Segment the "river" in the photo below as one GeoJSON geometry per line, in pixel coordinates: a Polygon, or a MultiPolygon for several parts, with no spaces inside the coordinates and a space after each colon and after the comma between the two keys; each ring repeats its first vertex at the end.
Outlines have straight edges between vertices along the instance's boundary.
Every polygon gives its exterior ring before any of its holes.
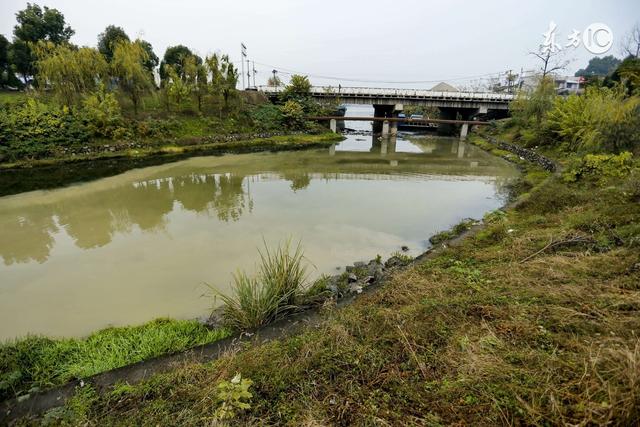
{"type": "Polygon", "coordinates": [[[429,248],[428,237],[468,217],[476,218],[504,204],[505,184],[518,173],[511,165],[457,139],[401,135],[394,141],[383,142],[371,135],[352,135],[332,149],[199,157],[162,165],[131,170],[122,174],[53,190],[33,191],[0,198],[0,341],[35,333],[56,337],[82,336],[100,328],[141,323],[159,317],[192,318],[206,315],[214,304],[209,285],[225,292],[236,269],[253,270],[263,241],[271,246],[288,239],[300,241],[311,267],[312,276],[343,271],[345,264],[391,254],[406,245],[413,256],[429,248]]]}

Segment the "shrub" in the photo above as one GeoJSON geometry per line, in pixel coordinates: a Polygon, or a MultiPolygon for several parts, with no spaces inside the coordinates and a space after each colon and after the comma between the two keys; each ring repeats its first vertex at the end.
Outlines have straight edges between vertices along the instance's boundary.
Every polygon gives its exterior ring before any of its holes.
{"type": "Polygon", "coordinates": [[[0,109],[0,158],[6,158],[13,160],[28,158],[38,158],[50,155],[59,147],[64,147],[76,143],[84,143],[89,139],[90,133],[81,117],[66,107],[58,107],[42,103],[30,97],[25,103],[8,108],[0,109]]]}
{"type": "Polygon", "coordinates": [[[303,263],[303,253],[299,244],[290,254],[290,242],[279,246],[275,251],[271,251],[265,246],[264,252],[260,252],[260,264],[258,274],[254,277],[248,276],[245,272],[239,271],[234,276],[233,294],[230,296],[218,293],[224,304],[222,316],[226,325],[236,329],[247,329],[262,326],[283,317],[294,309],[296,299],[303,291],[306,285],[307,278],[306,267],[303,263]]]}
{"type": "Polygon", "coordinates": [[[563,175],[564,180],[568,182],[573,182],[585,179],[597,179],[601,183],[605,182],[610,178],[619,178],[627,176],[631,172],[633,155],[629,152],[624,152],[618,155],[608,154],[588,154],[577,160],[563,175]]]}
{"type": "Polygon", "coordinates": [[[272,104],[263,104],[251,112],[251,118],[256,128],[263,131],[268,131],[279,130],[283,127],[284,118],[282,109],[272,104]]]}
{"type": "Polygon", "coordinates": [[[87,123],[87,128],[94,136],[112,138],[115,130],[122,124],[122,119],[120,106],[114,94],[106,91],[103,86],[99,90],[85,98],[82,104],[83,110],[87,123]]]}
{"type": "Polygon", "coordinates": [[[634,149],[640,141],[640,97],[625,98],[624,90],[620,87],[613,89],[594,87],[589,87],[583,96],[574,95],[564,98],[557,98],[552,109],[547,114],[544,126],[549,133],[561,141],[565,149],[585,151],[617,151],[634,149]]]}
{"type": "Polygon", "coordinates": [[[292,129],[301,129],[305,127],[305,123],[304,110],[302,106],[298,101],[290,100],[285,102],[281,109],[283,120],[286,126],[292,129]]]}

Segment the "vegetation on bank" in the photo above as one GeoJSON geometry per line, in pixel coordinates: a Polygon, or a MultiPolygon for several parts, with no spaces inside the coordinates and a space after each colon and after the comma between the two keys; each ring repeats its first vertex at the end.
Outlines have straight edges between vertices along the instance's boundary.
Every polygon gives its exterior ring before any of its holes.
{"type": "Polygon", "coordinates": [[[0,163],[0,169],[30,168],[36,166],[56,165],[66,163],[93,160],[126,158],[133,159],[156,156],[164,156],[173,159],[188,155],[200,155],[226,153],[240,153],[256,151],[268,151],[291,150],[324,147],[328,147],[343,139],[340,135],[333,133],[310,134],[306,133],[291,133],[291,134],[257,137],[249,135],[245,138],[240,134],[237,138],[234,134],[228,139],[219,136],[199,137],[170,140],[139,141],[134,144],[125,143],[113,146],[98,146],[96,150],[74,153],[63,152],[58,155],[36,160],[20,160],[12,162],[0,163]]]}
{"type": "MultiPolygon", "coordinates": [[[[15,72],[21,76],[23,92],[5,92],[0,95],[0,163],[59,157],[82,148],[107,145],[116,149],[127,144],[161,140],[175,140],[204,138],[222,135],[274,132],[322,131],[321,126],[305,121],[305,115],[322,114],[334,106],[317,104],[309,95],[311,85],[307,77],[294,75],[275,105],[256,92],[244,92],[237,89],[239,73],[226,54],[214,54],[202,58],[185,46],[169,46],[160,62],[149,42],[139,39],[131,40],[121,28],[110,25],[99,35],[97,47],[75,46],[69,41],[73,31],[66,23],[61,11],[28,3],[26,10],[18,12],[13,44],[5,40],[0,46],[12,64],[1,64],[9,80],[20,82],[15,76],[15,72]]],[[[0,81],[0,87],[11,85],[0,81]]]]}
{"type": "Polygon", "coordinates": [[[14,341],[0,344],[0,401],[65,383],[73,379],[87,378],[92,375],[151,358],[180,351],[224,338],[230,335],[230,331],[226,329],[210,329],[196,321],[159,319],[139,326],[110,328],[96,332],[85,338],[79,339],[54,339],[37,336],[32,336],[14,341]]]}

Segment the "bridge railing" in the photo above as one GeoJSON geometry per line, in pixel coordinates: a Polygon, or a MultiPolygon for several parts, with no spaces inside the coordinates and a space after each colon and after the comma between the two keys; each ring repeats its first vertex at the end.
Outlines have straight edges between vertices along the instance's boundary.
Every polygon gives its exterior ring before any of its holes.
{"type": "MultiPolygon", "coordinates": [[[[343,97],[372,98],[377,97],[396,98],[426,98],[468,100],[479,100],[507,102],[515,98],[513,94],[486,92],[466,92],[462,91],[454,92],[433,91],[424,89],[404,89],[386,88],[352,87],[311,86],[311,95],[315,97],[343,97]]],[[[285,87],[259,86],[258,89],[268,94],[277,94],[284,91],[285,87]]]]}

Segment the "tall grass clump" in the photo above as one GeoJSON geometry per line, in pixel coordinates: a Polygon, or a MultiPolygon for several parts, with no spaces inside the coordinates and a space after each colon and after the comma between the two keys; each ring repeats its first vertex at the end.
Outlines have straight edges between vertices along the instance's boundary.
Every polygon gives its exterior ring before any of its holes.
{"type": "Polygon", "coordinates": [[[556,98],[552,109],[547,112],[544,128],[554,140],[559,140],[564,148],[572,151],[593,152],[619,152],[623,150],[634,150],[640,142],[640,97],[627,97],[622,87],[612,89],[601,87],[589,87],[583,96],[573,95],[564,98],[560,97],[556,98]]]}
{"type": "Polygon", "coordinates": [[[275,250],[270,250],[265,243],[264,251],[259,251],[260,257],[260,264],[256,276],[249,276],[245,271],[238,271],[234,276],[234,281],[231,295],[218,294],[223,302],[223,321],[228,326],[240,330],[258,327],[282,318],[296,308],[296,300],[302,293],[306,285],[308,277],[307,270],[302,249],[299,243],[292,251],[290,241],[278,246],[275,250]]]}

